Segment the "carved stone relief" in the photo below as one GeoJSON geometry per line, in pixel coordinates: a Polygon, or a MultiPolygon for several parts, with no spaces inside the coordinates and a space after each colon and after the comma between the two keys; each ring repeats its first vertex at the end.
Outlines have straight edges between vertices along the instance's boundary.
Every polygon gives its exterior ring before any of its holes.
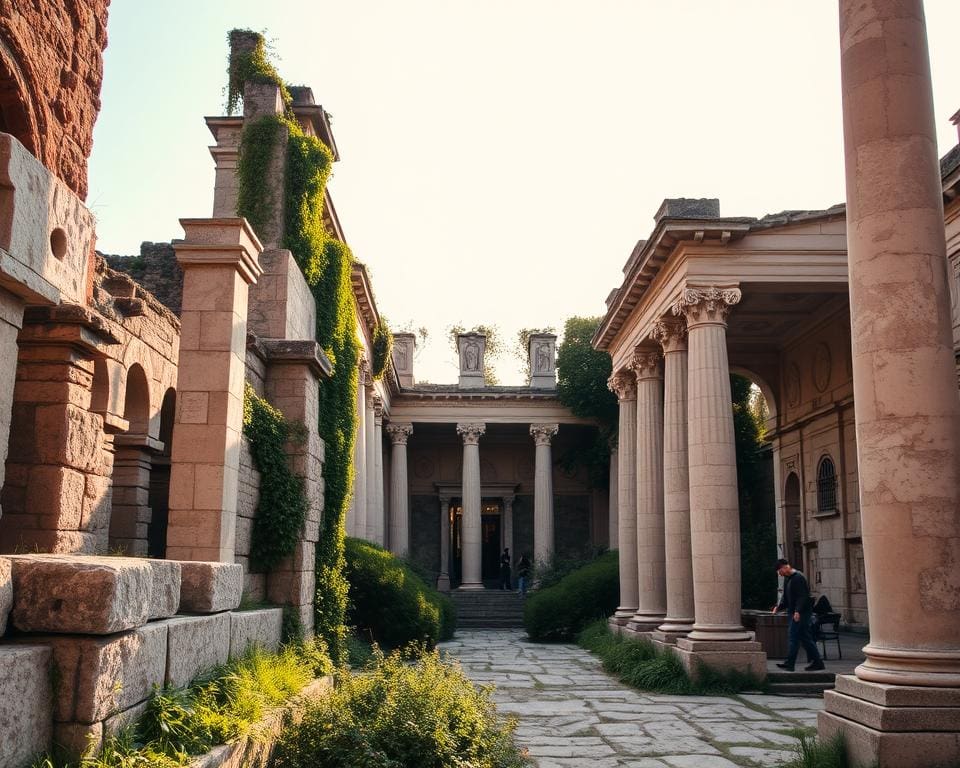
{"type": "Polygon", "coordinates": [[[796,363],[791,363],[787,369],[785,379],[786,398],[789,406],[794,407],[800,405],[801,389],[801,377],[799,368],[796,363]]]}
{"type": "Polygon", "coordinates": [[[821,342],[816,348],[814,353],[813,370],[813,376],[814,384],[818,392],[824,393],[830,384],[832,365],[832,360],[829,346],[825,342],[821,342]]]}

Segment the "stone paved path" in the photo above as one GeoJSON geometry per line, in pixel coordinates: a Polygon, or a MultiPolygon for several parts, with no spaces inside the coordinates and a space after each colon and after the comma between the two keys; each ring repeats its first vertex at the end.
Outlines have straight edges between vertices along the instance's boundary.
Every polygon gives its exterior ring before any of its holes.
{"type": "Polygon", "coordinates": [[[720,768],[776,766],[791,759],[797,729],[816,726],[816,714],[822,707],[822,699],[756,695],[729,697],[670,696],[642,693],[621,684],[603,672],[596,657],[576,646],[529,643],[523,630],[458,630],[456,640],[441,645],[441,649],[456,657],[474,683],[496,685],[494,697],[500,711],[519,717],[516,742],[527,749],[537,768],[720,768]]]}

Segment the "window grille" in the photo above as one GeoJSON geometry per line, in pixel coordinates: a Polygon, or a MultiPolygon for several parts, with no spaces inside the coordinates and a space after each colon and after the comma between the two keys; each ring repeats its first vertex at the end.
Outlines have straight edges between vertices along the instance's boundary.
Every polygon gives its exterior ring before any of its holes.
{"type": "Polygon", "coordinates": [[[824,456],[820,461],[817,472],[817,487],[818,513],[823,514],[837,512],[837,477],[834,463],[829,456],[824,456]]]}

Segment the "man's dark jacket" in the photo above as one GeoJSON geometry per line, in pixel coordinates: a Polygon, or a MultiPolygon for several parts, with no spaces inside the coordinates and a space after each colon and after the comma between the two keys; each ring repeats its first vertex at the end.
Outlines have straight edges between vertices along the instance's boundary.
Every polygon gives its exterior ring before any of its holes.
{"type": "Polygon", "coordinates": [[[798,570],[794,570],[790,576],[785,577],[783,598],[777,609],[784,610],[790,614],[795,612],[808,613],[812,612],[812,602],[808,583],[804,574],[798,570]]]}

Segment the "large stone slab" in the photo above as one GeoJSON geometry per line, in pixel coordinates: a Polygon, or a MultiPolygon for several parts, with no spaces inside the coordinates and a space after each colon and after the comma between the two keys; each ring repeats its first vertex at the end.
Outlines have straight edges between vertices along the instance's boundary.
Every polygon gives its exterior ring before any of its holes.
{"type": "Polygon", "coordinates": [[[178,561],[147,559],[153,571],[153,581],[151,605],[149,615],[150,620],[175,616],[180,606],[181,584],[182,580],[181,565],[178,561]]]}
{"type": "Polygon", "coordinates": [[[13,603],[12,618],[15,628],[25,632],[45,632],[102,635],[116,633],[146,624],[151,609],[154,575],[148,560],[135,558],[42,554],[9,556],[13,578],[13,603]]]}
{"type": "Polygon", "coordinates": [[[168,639],[165,681],[168,686],[180,687],[189,684],[194,678],[216,666],[226,663],[230,655],[231,633],[231,617],[229,613],[221,613],[212,615],[179,617],[160,622],[168,630],[168,639]]]}
{"type": "Polygon", "coordinates": [[[31,638],[32,642],[47,644],[53,649],[54,676],[54,719],[59,722],[96,723],[134,706],[148,698],[154,686],[163,686],[167,656],[167,629],[163,622],[156,622],[130,631],[105,637],[63,636],[47,636],[31,638]]]}
{"type": "Polygon", "coordinates": [[[229,654],[232,659],[243,655],[250,649],[255,646],[271,651],[276,651],[280,646],[283,618],[283,609],[278,608],[250,611],[239,611],[230,613],[231,622],[230,629],[230,647],[229,654]]]}
{"type": "Polygon", "coordinates": [[[243,569],[241,565],[215,562],[181,561],[181,589],[180,610],[184,612],[199,613],[211,613],[236,609],[239,606],[243,589],[243,569]]]}
{"type": "Polygon", "coordinates": [[[9,560],[0,557],[0,637],[6,632],[7,623],[10,612],[12,608],[13,598],[12,575],[12,566],[9,560]]]}
{"type": "Polygon", "coordinates": [[[52,729],[51,708],[52,704],[50,667],[51,651],[49,647],[30,645],[0,646],[0,766],[15,768],[25,765],[38,753],[49,749],[51,745],[52,729]]]}

